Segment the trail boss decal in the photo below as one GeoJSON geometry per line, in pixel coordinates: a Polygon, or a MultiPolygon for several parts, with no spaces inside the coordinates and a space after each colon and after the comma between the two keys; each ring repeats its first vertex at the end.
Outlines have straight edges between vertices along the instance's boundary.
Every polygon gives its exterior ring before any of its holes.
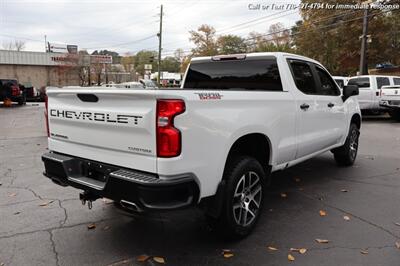
{"type": "Polygon", "coordinates": [[[97,112],[80,112],[74,111],[62,110],[50,109],[50,116],[53,117],[63,118],[75,120],[81,120],[111,123],[128,124],[132,124],[137,125],[139,120],[142,116],[133,115],[119,114],[112,114],[97,112]]]}
{"type": "Polygon", "coordinates": [[[198,95],[200,100],[221,100],[223,96],[219,93],[194,93],[198,95]]]}

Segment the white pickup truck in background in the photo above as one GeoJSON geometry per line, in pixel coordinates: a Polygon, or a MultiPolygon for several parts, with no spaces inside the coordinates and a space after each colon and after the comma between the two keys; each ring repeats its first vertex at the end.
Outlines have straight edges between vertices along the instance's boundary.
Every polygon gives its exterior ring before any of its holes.
{"type": "Polygon", "coordinates": [[[357,85],[359,88],[359,92],[358,99],[361,110],[372,113],[378,113],[382,111],[386,111],[386,108],[380,105],[380,94],[382,86],[387,86],[400,85],[400,77],[393,76],[373,75],[366,75],[362,76],[357,76],[349,78],[347,85],[357,85]]]}
{"type": "Polygon", "coordinates": [[[390,116],[399,121],[400,121],[400,85],[396,85],[392,86],[382,86],[380,95],[380,106],[381,106],[387,109],[390,116]]]}
{"type": "Polygon", "coordinates": [[[353,164],[357,154],[361,115],[356,96],[358,92],[357,86],[345,86],[341,96],[338,86],[324,67],[318,62],[298,55],[282,53],[255,53],[248,54],[193,58],[187,71],[181,88],[172,90],[142,90],[103,88],[64,88],[48,90],[47,114],[49,130],[48,147],[50,151],[42,156],[45,166],[45,175],[58,184],[83,190],[80,196],[83,202],[95,200],[102,197],[113,199],[119,207],[137,212],[166,210],[198,205],[204,209],[207,215],[226,237],[240,238],[248,235],[254,227],[263,207],[265,187],[268,183],[271,172],[287,168],[327,151],[332,151],[338,164],[348,166],[353,164]]]}

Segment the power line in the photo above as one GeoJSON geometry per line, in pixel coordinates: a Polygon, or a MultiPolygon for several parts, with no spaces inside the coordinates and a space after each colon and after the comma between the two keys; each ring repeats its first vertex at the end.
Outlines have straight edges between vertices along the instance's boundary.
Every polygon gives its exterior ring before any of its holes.
{"type": "Polygon", "coordinates": [[[145,40],[147,40],[157,36],[156,34],[152,34],[152,35],[145,37],[141,39],[136,40],[122,43],[115,44],[105,45],[101,47],[85,47],[85,49],[91,49],[91,50],[95,49],[112,48],[123,46],[124,46],[136,43],[141,42],[145,40]]]}

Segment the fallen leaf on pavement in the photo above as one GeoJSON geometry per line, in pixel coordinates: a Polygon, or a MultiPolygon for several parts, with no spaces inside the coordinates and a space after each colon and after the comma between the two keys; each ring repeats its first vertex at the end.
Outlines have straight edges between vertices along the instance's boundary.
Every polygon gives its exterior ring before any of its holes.
{"type": "Polygon", "coordinates": [[[277,248],[272,246],[268,246],[268,249],[272,251],[277,251],[278,249],[277,248]]]}
{"type": "Polygon", "coordinates": [[[4,263],[0,263],[0,266],[4,266],[5,264],[4,263]]]}
{"type": "Polygon", "coordinates": [[[319,238],[315,239],[316,242],[324,244],[325,243],[329,243],[329,240],[323,239],[317,239],[319,238]]]}
{"type": "Polygon", "coordinates": [[[396,222],[394,224],[398,226],[400,226],[400,223],[396,222]]]}
{"type": "Polygon", "coordinates": [[[307,251],[307,249],[303,248],[290,248],[290,251],[293,252],[297,252],[301,254],[305,254],[307,251]]]}
{"type": "Polygon", "coordinates": [[[367,250],[360,250],[360,253],[365,255],[369,253],[368,252],[367,250]]]}
{"type": "Polygon", "coordinates": [[[289,254],[288,255],[288,260],[290,261],[294,261],[295,259],[295,257],[293,255],[289,254]]]}
{"type": "Polygon", "coordinates": [[[162,257],[153,257],[153,260],[158,263],[163,264],[165,264],[165,259],[162,257]]]}
{"type": "Polygon", "coordinates": [[[0,183],[0,186],[2,186],[2,183],[0,183]]]}
{"type": "Polygon", "coordinates": [[[105,231],[109,230],[110,228],[110,226],[104,226],[103,229],[105,231]]]}
{"type": "Polygon", "coordinates": [[[327,215],[326,211],[322,210],[319,211],[320,216],[326,216],[327,215]]]}
{"type": "Polygon", "coordinates": [[[341,192],[348,192],[348,190],[346,189],[342,189],[341,192]]]}
{"type": "Polygon", "coordinates": [[[96,227],[95,223],[91,223],[93,224],[90,224],[86,227],[90,230],[93,229],[97,228],[96,227]]]}
{"type": "Polygon", "coordinates": [[[282,193],[279,195],[283,198],[287,198],[287,194],[286,193],[282,193]]]}
{"type": "Polygon", "coordinates": [[[18,194],[16,193],[11,193],[10,192],[9,197],[14,197],[18,194]]]}
{"type": "Polygon", "coordinates": [[[150,257],[151,256],[145,255],[141,255],[137,257],[137,261],[139,262],[143,262],[147,261],[150,257]]]}
{"type": "Polygon", "coordinates": [[[228,249],[224,249],[222,253],[225,259],[226,258],[230,258],[234,256],[233,252],[232,251],[228,249]]]}
{"type": "Polygon", "coordinates": [[[19,211],[12,214],[17,215],[21,213],[22,212],[20,212],[19,211]]]}
{"type": "Polygon", "coordinates": [[[343,219],[347,221],[351,220],[350,219],[350,217],[348,216],[343,216],[343,219]]]}
{"type": "Polygon", "coordinates": [[[55,201],[51,200],[40,204],[39,206],[43,207],[47,206],[53,202],[55,201]]]}
{"type": "Polygon", "coordinates": [[[400,249],[400,242],[396,242],[395,244],[398,249],[400,249]]]}

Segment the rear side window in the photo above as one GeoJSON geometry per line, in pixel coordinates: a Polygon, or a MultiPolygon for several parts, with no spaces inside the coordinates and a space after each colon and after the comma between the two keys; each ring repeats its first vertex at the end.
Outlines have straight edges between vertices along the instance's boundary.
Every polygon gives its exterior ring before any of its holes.
{"type": "Polygon", "coordinates": [[[382,86],[386,86],[391,84],[390,83],[389,78],[383,77],[378,77],[376,78],[377,82],[377,85],[378,89],[381,89],[382,86]]]}
{"type": "Polygon", "coordinates": [[[356,85],[360,88],[366,88],[370,87],[370,82],[368,77],[365,77],[361,78],[354,78],[349,80],[348,85],[356,85]]]}
{"type": "Polygon", "coordinates": [[[317,91],[315,82],[310,65],[306,63],[298,61],[289,61],[292,72],[293,77],[295,81],[296,87],[301,91],[306,94],[317,94],[317,91]]]}
{"type": "Polygon", "coordinates": [[[253,59],[218,61],[192,62],[188,70],[184,84],[184,89],[201,89],[224,90],[233,90],[237,89],[271,91],[282,91],[282,85],[276,58],[270,58],[268,59],[253,59]]]}
{"type": "Polygon", "coordinates": [[[324,70],[318,66],[316,66],[316,70],[319,78],[320,80],[320,86],[318,92],[319,95],[329,95],[336,96],[340,95],[340,92],[336,84],[333,80],[331,76],[324,70]]]}
{"type": "Polygon", "coordinates": [[[393,81],[394,81],[394,85],[400,85],[400,78],[394,78],[393,81]]]}

